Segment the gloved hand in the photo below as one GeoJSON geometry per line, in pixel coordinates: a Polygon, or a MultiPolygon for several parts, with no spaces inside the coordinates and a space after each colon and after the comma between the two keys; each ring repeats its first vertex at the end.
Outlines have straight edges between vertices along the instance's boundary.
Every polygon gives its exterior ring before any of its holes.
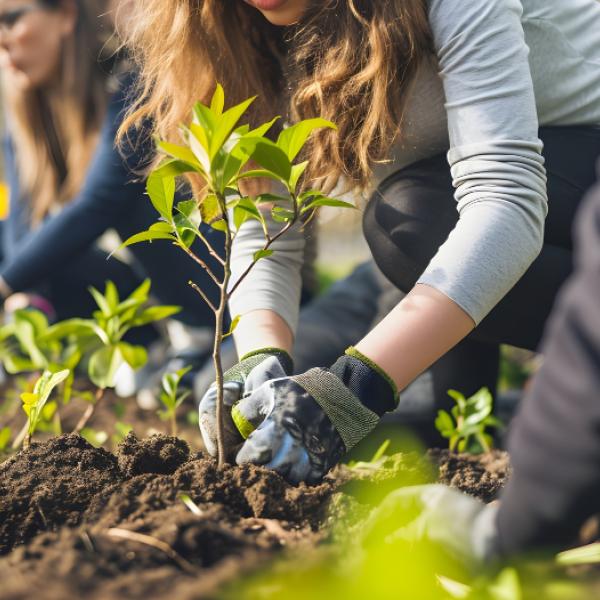
{"type": "MultiPolygon", "coordinates": [[[[293,364],[290,356],[285,350],[274,348],[264,348],[244,355],[238,363],[224,373],[224,444],[227,451],[237,450],[249,432],[244,429],[246,423],[242,420],[237,427],[232,414],[232,409],[243,396],[248,394],[270,379],[280,378],[293,373],[293,364]]],[[[199,426],[206,449],[214,457],[217,453],[217,422],[216,417],[217,391],[214,383],[201,399],[199,406],[199,426]]]]}
{"type": "Polygon", "coordinates": [[[362,540],[367,543],[392,543],[399,540],[410,542],[427,541],[440,546],[466,565],[476,569],[495,558],[495,542],[497,538],[496,521],[497,504],[487,505],[476,499],[456,490],[440,484],[404,487],[390,493],[371,515],[365,526],[362,540]]]}
{"type": "Polygon", "coordinates": [[[281,378],[266,382],[235,406],[236,421],[248,438],[236,457],[237,464],[248,463],[260,464],[275,470],[292,483],[306,482],[315,484],[338,462],[341,456],[372,431],[383,414],[396,408],[398,395],[395,384],[380,368],[353,347],[329,369],[319,368],[312,369],[302,375],[281,378]]]}

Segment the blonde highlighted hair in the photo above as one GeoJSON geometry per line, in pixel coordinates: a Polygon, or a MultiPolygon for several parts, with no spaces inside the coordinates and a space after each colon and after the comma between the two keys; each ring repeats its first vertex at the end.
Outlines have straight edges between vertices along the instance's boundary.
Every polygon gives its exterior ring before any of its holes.
{"type": "MultiPolygon", "coordinates": [[[[76,195],[81,187],[97,142],[102,121],[105,115],[108,99],[108,80],[115,55],[116,40],[110,44],[113,33],[107,21],[100,20],[100,16],[106,13],[107,0],[78,0],[76,4],[78,13],[74,32],[65,42],[62,51],[59,83],[50,89],[45,88],[22,91],[11,85],[8,79],[4,80],[3,91],[10,120],[10,133],[15,151],[21,188],[31,199],[31,219],[34,224],[39,223],[54,205],[66,203],[76,195]]],[[[60,10],[62,0],[40,0],[40,4],[49,10],[60,10]]]]}
{"type": "Polygon", "coordinates": [[[197,99],[206,101],[213,92],[216,80],[222,83],[230,103],[258,94],[251,119],[256,122],[269,120],[276,113],[291,121],[318,116],[335,121],[339,131],[322,130],[315,135],[306,153],[312,164],[311,179],[334,182],[342,175],[356,187],[368,186],[373,164],[386,159],[392,144],[401,133],[403,116],[411,86],[422,58],[432,50],[425,0],[323,0],[313,3],[300,23],[287,27],[274,27],[255,9],[240,0],[135,0],[127,29],[122,35],[140,72],[138,97],[121,129],[121,134],[151,118],[156,133],[163,139],[176,141],[179,125],[189,120],[191,107],[197,99]]]}

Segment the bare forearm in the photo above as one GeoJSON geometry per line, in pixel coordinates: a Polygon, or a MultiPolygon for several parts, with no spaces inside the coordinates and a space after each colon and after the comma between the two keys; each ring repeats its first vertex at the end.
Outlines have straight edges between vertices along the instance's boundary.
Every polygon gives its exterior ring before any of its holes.
{"type": "Polygon", "coordinates": [[[359,351],[374,361],[391,376],[400,391],[432,364],[466,336],[475,326],[473,320],[455,303],[442,293],[427,285],[416,285],[410,293],[365,337],[356,346],[359,351]]]}
{"type": "Polygon", "coordinates": [[[256,310],[244,315],[241,319],[235,331],[234,335],[238,356],[242,356],[253,350],[268,347],[273,347],[280,348],[291,353],[293,342],[293,335],[291,330],[287,324],[278,314],[273,311],[267,310],[256,310]]]}

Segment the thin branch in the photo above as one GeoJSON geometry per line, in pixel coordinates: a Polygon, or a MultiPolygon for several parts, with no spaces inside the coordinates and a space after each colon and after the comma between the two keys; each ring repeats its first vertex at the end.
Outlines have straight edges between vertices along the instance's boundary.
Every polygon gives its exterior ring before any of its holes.
{"type": "Polygon", "coordinates": [[[95,401],[89,405],[84,413],[74,428],[72,433],[80,434],[81,432],[86,426],[95,412],[99,404],[104,397],[105,389],[101,388],[97,388],[95,396],[95,401]]]}
{"type": "Polygon", "coordinates": [[[198,227],[197,235],[201,240],[204,244],[208,250],[209,254],[219,262],[223,266],[225,266],[225,261],[216,251],[211,245],[206,238],[201,232],[198,227]]]}
{"type": "Polygon", "coordinates": [[[174,550],[171,546],[159,539],[146,535],[120,528],[109,528],[106,533],[109,537],[113,537],[143,544],[154,548],[164,553],[184,571],[195,576],[198,572],[194,565],[174,550]]]}
{"type": "MultiPolygon", "coordinates": [[[[272,237],[267,236],[267,240],[261,251],[268,250],[272,244],[288,231],[297,221],[299,216],[296,196],[292,195],[294,207],[294,215],[292,220],[288,221],[284,227],[275,235],[272,237]]],[[[254,267],[258,260],[253,260],[244,271],[242,274],[228,293],[228,300],[254,267]]]]}
{"type": "MultiPolygon", "coordinates": [[[[180,246],[192,260],[202,267],[207,273],[212,280],[216,285],[220,286],[221,283],[207,263],[199,257],[189,248],[185,245],[180,238],[180,246]]],[[[179,233],[178,236],[179,239],[179,233]]]]}
{"type": "MultiPolygon", "coordinates": [[[[217,312],[217,307],[215,307],[213,303],[197,284],[192,281],[187,282],[202,298],[213,312],[217,312]]],[[[221,287],[221,284],[219,284],[219,287],[221,287]]]]}

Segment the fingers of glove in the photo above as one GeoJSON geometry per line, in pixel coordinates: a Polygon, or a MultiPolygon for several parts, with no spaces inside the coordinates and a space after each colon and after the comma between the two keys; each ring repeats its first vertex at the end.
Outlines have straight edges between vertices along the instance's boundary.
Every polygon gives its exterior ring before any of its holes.
{"type": "Polygon", "coordinates": [[[244,394],[252,393],[255,389],[256,390],[266,382],[270,380],[283,378],[289,375],[285,371],[279,359],[275,356],[270,356],[264,360],[251,370],[246,379],[244,387],[244,394]]]}
{"type": "Polygon", "coordinates": [[[275,404],[276,390],[275,383],[281,380],[275,380],[273,381],[267,381],[251,393],[243,397],[232,409],[232,418],[238,429],[244,439],[248,438],[251,433],[260,426],[260,425],[273,409],[275,404]]]}
{"type": "Polygon", "coordinates": [[[246,441],[240,450],[236,458],[238,464],[250,463],[262,465],[277,472],[291,483],[296,484],[305,480],[312,473],[308,453],[300,443],[292,437],[290,433],[278,426],[274,420],[268,418],[246,441]]]}
{"type": "MultiPolygon", "coordinates": [[[[217,456],[217,431],[218,431],[216,414],[217,400],[216,388],[214,386],[206,392],[199,405],[199,425],[204,444],[208,453],[212,456],[217,456]]],[[[227,382],[224,386],[224,402],[225,406],[224,415],[224,443],[226,450],[238,446],[244,441],[233,421],[230,408],[239,398],[242,392],[242,388],[240,384],[235,382],[227,382]]]]}

